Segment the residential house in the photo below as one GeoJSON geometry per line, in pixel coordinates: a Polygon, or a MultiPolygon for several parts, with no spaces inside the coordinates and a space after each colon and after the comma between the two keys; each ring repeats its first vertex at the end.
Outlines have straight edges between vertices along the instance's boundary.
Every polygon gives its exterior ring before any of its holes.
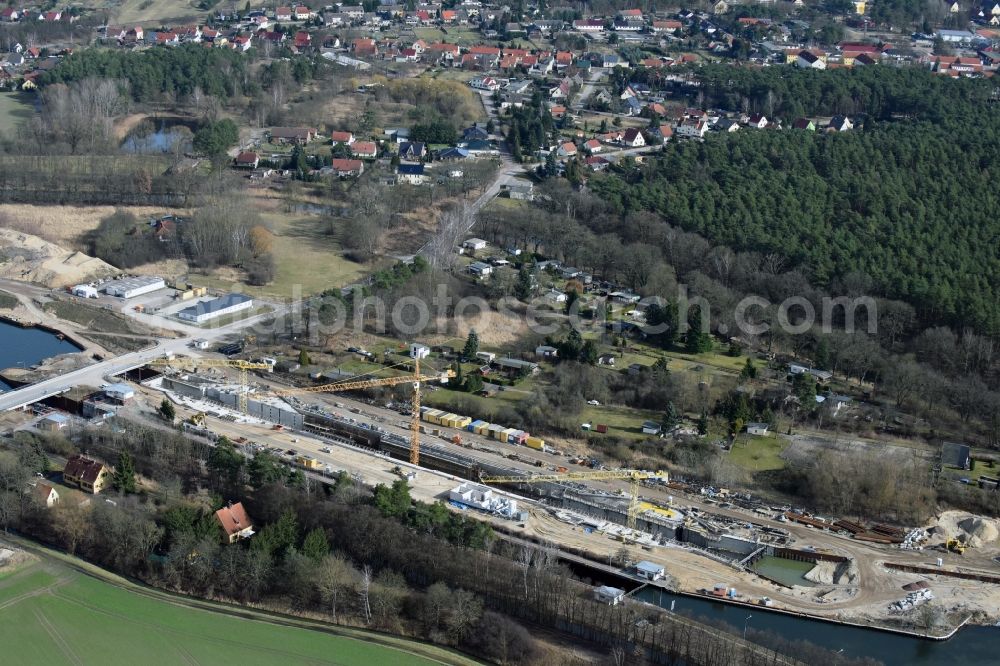
{"type": "Polygon", "coordinates": [[[971,469],[971,448],[967,445],[949,442],[942,443],[941,456],[942,465],[965,470],[971,469]]]}
{"type": "Polygon", "coordinates": [[[765,436],[768,434],[769,426],[767,423],[756,422],[746,423],[746,431],[748,435],[765,436]]]}
{"type": "Polygon", "coordinates": [[[831,119],[827,127],[827,131],[835,131],[839,132],[852,130],[854,126],[851,120],[844,116],[833,116],[831,119]]]}
{"type": "Polygon", "coordinates": [[[400,164],[397,168],[396,173],[398,182],[401,182],[413,185],[420,185],[425,181],[424,164],[400,164]]]}
{"type": "Polygon", "coordinates": [[[350,49],[355,56],[364,57],[373,57],[377,55],[378,51],[377,46],[374,39],[366,38],[357,38],[352,41],[350,49]]]}
{"type": "Polygon", "coordinates": [[[293,15],[291,7],[278,7],[275,11],[275,20],[280,22],[281,21],[291,21],[293,15]]]}
{"type": "Polygon", "coordinates": [[[271,143],[286,144],[304,145],[316,138],[317,132],[316,128],[296,127],[275,127],[270,129],[269,136],[271,143]]]}
{"type": "Polygon", "coordinates": [[[610,353],[599,355],[598,360],[598,364],[601,365],[614,366],[616,361],[614,354],[610,353]]]}
{"type": "Polygon", "coordinates": [[[398,153],[401,159],[419,160],[426,156],[426,148],[424,143],[420,142],[400,142],[398,153]]]}
{"type": "Polygon", "coordinates": [[[558,147],[557,152],[557,156],[563,158],[575,156],[577,153],[577,148],[575,144],[571,142],[565,142],[558,147]]]}
{"type": "Polygon", "coordinates": [[[523,374],[536,374],[539,369],[538,364],[533,362],[510,358],[495,358],[492,364],[498,368],[498,370],[509,376],[515,376],[523,374]]]}
{"type": "Polygon", "coordinates": [[[802,68],[817,69],[819,70],[826,69],[826,64],[825,60],[821,58],[813,52],[806,50],[804,50],[799,52],[795,61],[795,66],[802,68]]]}
{"type": "Polygon", "coordinates": [[[642,425],[642,433],[649,435],[656,435],[660,434],[661,430],[660,424],[653,421],[645,421],[642,425]]]}
{"type": "Polygon", "coordinates": [[[489,139],[489,134],[485,128],[478,125],[474,125],[464,129],[462,135],[462,141],[484,140],[484,141],[489,139]]]}
{"type": "Polygon", "coordinates": [[[251,537],[254,533],[253,525],[241,502],[231,503],[215,512],[215,517],[222,530],[222,539],[224,543],[232,544],[242,539],[251,537]]]}
{"type": "Polygon", "coordinates": [[[604,21],[599,19],[583,19],[573,21],[573,29],[577,31],[588,33],[596,33],[603,32],[605,29],[604,21]]]}
{"type": "Polygon", "coordinates": [[[59,11],[49,11],[43,13],[39,15],[38,19],[39,21],[51,23],[60,21],[62,18],[62,13],[59,11]]]}
{"type": "Polygon", "coordinates": [[[799,118],[793,123],[792,127],[795,129],[811,131],[816,131],[816,125],[811,119],[802,117],[804,118],[799,118]]]}
{"type": "Polygon", "coordinates": [[[489,76],[473,78],[470,82],[470,86],[475,89],[490,91],[496,91],[500,89],[501,85],[497,80],[489,76]]]}
{"type": "Polygon", "coordinates": [[[651,31],[654,33],[675,33],[683,28],[683,24],[679,21],[675,20],[653,20],[651,27],[651,31]]]}
{"type": "Polygon", "coordinates": [[[180,39],[178,34],[176,32],[166,31],[164,32],[159,32],[155,33],[155,38],[156,44],[160,45],[171,46],[179,44],[180,39]]]}
{"type": "Polygon", "coordinates": [[[374,159],[377,155],[377,146],[375,142],[367,141],[355,141],[351,146],[352,156],[363,158],[374,159]]]}
{"type": "Polygon", "coordinates": [[[766,117],[761,114],[755,114],[748,119],[747,124],[748,127],[759,129],[763,129],[767,127],[768,121],[766,117]]]}
{"type": "Polygon", "coordinates": [[[630,128],[625,131],[622,140],[623,145],[633,148],[645,146],[645,140],[640,130],[636,128],[630,128]]]}
{"type": "Polygon", "coordinates": [[[544,298],[549,301],[559,304],[567,302],[569,296],[564,292],[560,291],[556,289],[551,289],[545,293],[544,298]]]}
{"type": "Polygon", "coordinates": [[[293,11],[293,19],[301,21],[307,20],[311,18],[312,14],[311,10],[306,6],[296,6],[293,11]]]}
{"type": "Polygon", "coordinates": [[[469,151],[462,148],[452,147],[439,151],[436,158],[440,161],[455,161],[467,159],[470,155],[469,151]]]}
{"type": "Polygon", "coordinates": [[[299,31],[295,33],[293,40],[293,44],[296,48],[301,49],[308,47],[311,43],[311,34],[304,31],[299,31]]]}
{"type": "Polygon", "coordinates": [[[111,481],[111,471],[101,462],[78,454],[70,457],[65,466],[63,473],[63,481],[66,485],[75,486],[81,490],[93,494],[99,494],[111,481]]]}
{"type": "Polygon", "coordinates": [[[20,20],[21,16],[20,12],[14,8],[8,7],[0,11],[0,21],[7,22],[16,22],[20,20]]]}
{"type": "Polygon", "coordinates": [[[355,138],[352,132],[346,131],[333,131],[330,136],[332,145],[335,145],[343,143],[349,146],[355,142],[355,138]]]}
{"type": "Polygon", "coordinates": [[[38,429],[50,432],[56,432],[65,429],[69,424],[69,418],[64,414],[53,412],[44,417],[38,422],[37,427],[38,429]]]}
{"type": "Polygon", "coordinates": [[[43,482],[36,482],[31,489],[31,496],[40,504],[47,508],[51,508],[58,503],[60,498],[58,493],[51,484],[43,482]]]}
{"type": "Polygon", "coordinates": [[[473,251],[473,252],[485,249],[488,245],[487,241],[479,238],[471,238],[463,241],[462,248],[465,250],[473,251]]]}
{"type": "Polygon", "coordinates": [[[708,123],[702,119],[688,117],[682,120],[676,129],[677,136],[684,137],[703,138],[708,130],[708,123]]]}
{"type": "Polygon", "coordinates": [[[554,346],[542,345],[535,348],[535,354],[536,356],[542,359],[558,358],[558,350],[554,346]]]}
{"type": "Polygon", "coordinates": [[[740,127],[738,120],[731,118],[724,118],[715,123],[713,129],[720,132],[731,133],[738,131],[740,127]]]}
{"type": "Polygon", "coordinates": [[[238,168],[256,169],[258,167],[260,159],[259,155],[255,152],[249,151],[239,152],[234,161],[234,165],[238,168]]]}
{"type": "Polygon", "coordinates": [[[596,172],[605,170],[612,163],[607,158],[600,156],[589,156],[583,162],[592,170],[596,172]]]}
{"type": "Polygon", "coordinates": [[[584,150],[590,154],[595,154],[601,152],[603,148],[602,144],[596,139],[592,139],[585,142],[583,146],[584,150]]]}
{"type": "Polygon", "coordinates": [[[510,184],[506,188],[509,198],[517,200],[533,201],[534,197],[533,187],[533,183],[528,181],[522,182],[518,181],[510,184]]]}
{"type": "Polygon", "coordinates": [[[353,159],[333,158],[331,161],[331,168],[336,175],[340,177],[352,177],[361,175],[364,171],[364,164],[361,160],[353,159]]]}

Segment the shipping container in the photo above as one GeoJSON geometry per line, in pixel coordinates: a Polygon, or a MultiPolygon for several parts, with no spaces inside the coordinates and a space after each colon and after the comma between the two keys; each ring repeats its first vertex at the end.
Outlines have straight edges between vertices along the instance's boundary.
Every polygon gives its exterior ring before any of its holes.
{"type": "Polygon", "coordinates": [[[488,427],[487,431],[490,438],[503,441],[507,441],[505,439],[501,439],[504,437],[505,428],[500,425],[493,424],[488,427]]]}
{"type": "Polygon", "coordinates": [[[514,434],[518,431],[513,428],[506,428],[503,432],[500,441],[511,443],[515,443],[515,439],[514,434]]]}
{"type": "Polygon", "coordinates": [[[483,422],[478,426],[477,425],[474,431],[477,435],[488,436],[490,427],[494,424],[487,422],[483,422]]]}
{"type": "Polygon", "coordinates": [[[528,433],[522,430],[515,430],[511,437],[511,442],[521,445],[523,445],[529,435],[528,433]]]}
{"type": "Polygon", "coordinates": [[[476,420],[468,424],[466,429],[471,432],[474,432],[478,434],[478,428],[484,425],[488,425],[488,423],[482,420],[476,420]]]}
{"type": "Polygon", "coordinates": [[[472,421],[471,417],[463,416],[458,416],[453,427],[461,429],[466,429],[472,421]]]}
{"type": "Polygon", "coordinates": [[[609,427],[605,424],[597,424],[596,427],[596,431],[599,433],[607,433],[609,427]]]}
{"type": "Polygon", "coordinates": [[[544,449],[544,440],[538,437],[528,436],[525,440],[525,445],[533,449],[540,450],[544,449]]]}

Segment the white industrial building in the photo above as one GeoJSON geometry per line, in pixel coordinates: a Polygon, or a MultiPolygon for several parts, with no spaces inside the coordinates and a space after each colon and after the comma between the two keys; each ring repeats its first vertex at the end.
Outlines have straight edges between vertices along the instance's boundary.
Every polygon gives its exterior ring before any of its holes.
{"type": "Polygon", "coordinates": [[[106,397],[122,404],[134,398],[135,392],[133,388],[127,384],[123,383],[116,383],[102,386],[102,390],[106,397]]]}
{"type": "Polygon", "coordinates": [[[106,295],[128,299],[166,288],[165,281],[161,278],[153,276],[138,276],[116,280],[104,284],[102,288],[106,295]]]}
{"type": "Polygon", "coordinates": [[[98,298],[98,291],[94,286],[86,284],[72,286],[71,293],[75,296],[86,298],[98,298]]]}
{"type": "Polygon", "coordinates": [[[253,308],[253,300],[248,296],[241,294],[228,294],[208,301],[199,302],[180,311],[176,314],[180,319],[199,324],[222,316],[253,308]]]}
{"type": "Polygon", "coordinates": [[[621,589],[609,586],[599,586],[594,591],[595,597],[597,601],[611,605],[616,605],[623,601],[625,597],[625,591],[621,589]]]}
{"type": "Polygon", "coordinates": [[[649,561],[641,561],[635,565],[635,572],[637,576],[651,581],[655,581],[664,578],[665,574],[665,567],[649,561]]]}

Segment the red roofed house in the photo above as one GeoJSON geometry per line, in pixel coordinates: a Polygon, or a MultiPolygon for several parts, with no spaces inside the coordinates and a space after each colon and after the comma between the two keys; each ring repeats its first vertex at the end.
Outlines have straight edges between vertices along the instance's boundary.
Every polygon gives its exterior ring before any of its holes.
{"type": "Polygon", "coordinates": [[[377,155],[377,146],[374,142],[366,141],[357,141],[352,144],[352,154],[357,157],[366,158],[375,158],[377,155]]]}
{"type": "Polygon", "coordinates": [[[624,9],[618,13],[623,17],[636,17],[641,18],[643,14],[642,13],[641,9],[624,9]]]}
{"type": "Polygon", "coordinates": [[[560,119],[564,117],[567,110],[565,106],[557,105],[550,108],[550,113],[554,119],[560,119]]]}
{"type": "Polygon", "coordinates": [[[364,56],[373,56],[377,54],[377,47],[374,40],[369,38],[358,38],[353,40],[351,46],[351,50],[355,55],[364,56]]]}
{"type": "Polygon", "coordinates": [[[457,11],[453,10],[441,10],[441,20],[446,23],[450,23],[454,22],[457,18],[457,11]]]}
{"type": "Polygon", "coordinates": [[[247,51],[251,47],[251,43],[252,37],[245,35],[241,35],[233,38],[232,42],[233,48],[239,51],[247,51]]]}
{"type": "Polygon", "coordinates": [[[7,22],[14,22],[18,21],[20,17],[20,13],[15,9],[8,7],[0,11],[0,20],[7,22]]]}
{"type": "Polygon", "coordinates": [[[215,512],[215,516],[223,532],[223,542],[232,544],[240,539],[248,538],[254,534],[253,526],[241,502],[237,502],[222,508],[215,512]]]}
{"type": "Polygon", "coordinates": [[[311,42],[311,35],[307,32],[303,31],[299,31],[295,33],[293,44],[299,48],[303,48],[309,46],[311,42]]]}
{"type": "Polygon", "coordinates": [[[331,140],[334,145],[341,143],[349,145],[354,144],[355,138],[351,132],[341,131],[333,131],[331,134],[331,140]]]}
{"type": "Polygon", "coordinates": [[[298,6],[294,8],[293,14],[293,18],[297,20],[307,20],[311,17],[311,13],[310,9],[306,6],[298,6]]]}
{"type": "Polygon", "coordinates": [[[278,7],[275,11],[275,21],[288,21],[292,20],[292,11],[290,7],[278,7]]]}
{"type": "Polygon", "coordinates": [[[156,38],[157,44],[164,45],[174,45],[179,43],[179,35],[174,32],[156,32],[156,38]]]}
{"type": "Polygon", "coordinates": [[[557,155],[560,157],[566,157],[575,156],[577,153],[577,149],[575,144],[571,142],[567,142],[560,145],[557,151],[557,155]]]}
{"type": "Polygon", "coordinates": [[[63,472],[63,480],[66,485],[76,486],[85,492],[96,494],[100,493],[111,481],[111,471],[102,463],[96,460],[79,455],[75,455],[68,459],[63,472]]]}
{"type": "Polygon", "coordinates": [[[36,500],[47,508],[50,508],[59,502],[59,494],[51,484],[39,482],[32,488],[32,495],[36,500]]]}
{"type": "Polygon", "coordinates": [[[681,29],[683,25],[680,21],[672,20],[657,20],[652,22],[652,32],[656,33],[663,32],[674,32],[681,29]]]}
{"type": "Polygon", "coordinates": [[[587,152],[592,154],[600,152],[603,148],[601,143],[596,139],[591,139],[584,143],[584,148],[587,152]]]}
{"type": "Polygon", "coordinates": [[[573,21],[573,29],[578,31],[587,32],[603,32],[605,28],[603,20],[593,19],[585,19],[583,20],[577,20],[573,21]]]}
{"type": "Polygon", "coordinates": [[[347,159],[335,158],[331,160],[331,168],[335,171],[338,176],[345,177],[358,176],[362,174],[364,170],[364,164],[361,160],[353,159],[347,159]]]}
{"type": "Polygon", "coordinates": [[[557,65],[563,65],[567,66],[572,64],[573,60],[573,53],[568,51],[558,51],[555,56],[555,60],[557,65]]]}
{"type": "Polygon", "coordinates": [[[48,11],[50,12],[45,12],[39,16],[39,21],[50,22],[57,22],[61,20],[62,16],[61,12],[57,11],[48,11]]]}
{"type": "Polygon", "coordinates": [[[259,155],[255,152],[249,151],[239,152],[234,161],[236,167],[241,168],[247,168],[254,169],[258,167],[259,163],[259,155]]]}

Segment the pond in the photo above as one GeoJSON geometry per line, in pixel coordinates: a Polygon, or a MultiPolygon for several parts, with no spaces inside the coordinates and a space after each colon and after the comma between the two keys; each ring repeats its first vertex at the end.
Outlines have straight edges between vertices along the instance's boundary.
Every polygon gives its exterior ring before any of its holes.
{"type": "Polygon", "coordinates": [[[192,131],[186,124],[174,121],[160,120],[156,122],[146,120],[141,124],[126,137],[122,144],[123,151],[135,154],[152,154],[172,152],[176,149],[186,152],[191,149],[192,131]]]}
{"type": "MultiPolygon", "coordinates": [[[[81,349],[70,341],[62,339],[55,334],[39,328],[23,328],[0,320],[0,369],[25,367],[29,368],[43,360],[57,355],[77,352],[81,349]]],[[[0,391],[8,391],[11,387],[0,380],[0,391]]]]}

